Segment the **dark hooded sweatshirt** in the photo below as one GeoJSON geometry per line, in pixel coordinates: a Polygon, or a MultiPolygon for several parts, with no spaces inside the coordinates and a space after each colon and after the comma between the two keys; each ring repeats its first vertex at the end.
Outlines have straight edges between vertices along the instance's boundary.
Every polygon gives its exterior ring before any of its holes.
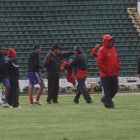
{"type": "MultiPolygon", "coordinates": [[[[87,63],[87,58],[86,54],[83,53],[80,46],[78,45],[77,44],[74,48],[74,51],[78,51],[79,54],[74,58],[72,62],[65,67],[65,69],[67,69],[68,70],[73,68],[74,66],[75,74],[75,75],[81,75],[82,74],[84,79],[85,77],[86,79],[87,73],[87,66],[88,68],[87,63]]],[[[80,76],[76,77],[78,79],[80,78],[78,77],[80,76]]]]}
{"type": "Polygon", "coordinates": [[[139,56],[138,63],[138,72],[136,73],[140,74],[140,58],[139,56]]]}

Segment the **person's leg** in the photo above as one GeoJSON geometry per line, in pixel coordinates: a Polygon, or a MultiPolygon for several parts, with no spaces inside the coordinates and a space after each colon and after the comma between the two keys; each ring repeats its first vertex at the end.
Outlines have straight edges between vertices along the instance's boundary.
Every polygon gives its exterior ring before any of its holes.
{"type": "Polygon", "coordinates": [[[53,91],[54,85],[53,87],[54,82],[53,84],[53,78],[48,78],[48,92],[47,103],[49,103],[50,104],[52,99],[53,91]]]}
{"type": "MultiPolygon", "coordinates": [[[[6,78],[1,80],[3,84],[5,87],[5,92],[4,105],[4,107],[6,103],[7,105],[9,94],[10,96],[10,90],[11,86],[10,88],[10,83],[8,79],[6,78]]],[[[5,106],[8,107],[8,105],[5,106]]]]}
{"type": "Polygon", "coordinates": [[[33,99],[33,94],[34,84],[30,84],[29,87],[29,92],[30,104],[34,104],[33,99]]]}
{"type": "Polygon", "coordinates": [[[12,93],[12,97],[13,107],[18,107],[19,105],[19,100],[18,102],[19,96],[19,84],[18,80],[15,79],[15,81],[13,81],[13,83],[12,90],[13,88],[12,93]]]}
{"type": "Polygon", "coordinates": [[[38,89],[37,94],[35,102],[38,102],[39,104],[40,97],[43,91],[44,87],[44,83],[40,73],[39,72],[35,72],[35,77],[34,82],[35,84],[39,84],[40,86],[39,91],[38,89]]]}
{"type": "Polygon", "coordinates": [[[14,105],[13,104],[12,100],[13,92],[14,89],[11,81],[10,82],[10,87],[11,85],[10,91],[9,98],[8,96],[8,101],[7,101],[10,106],[14,105]]]}
{"type": "Polygon", "coordinates": [[[8,86],[5,86],[5,95],[4,104],[6,104],[8,100],[8,98],[10,94],[10,85],[6,85],[8,86]]]}
{"type": "Polygon", "coordinates": [[[119,87],[118,82],[118,77],[114,76],[113,78],[112,76],[112,80],[111,85],[112,83],[111,90],[111,98],[113,99],[115,96],[117,92],[119,87]]]}
{"type": "Polygon", "coordinates": [[[85,79],[77,79],[77,81],[79,85],[77,90],[82,94],[87,103],[92,103],[90,95],[85,84],[85,79]]]}
{"type": "Polygon", "coordinates": [[[0,89],[0,105],[2,105],[2,89],[0,89]]]}
{"type": "Polygon", "coordinates": [[[39,90],[37,92],[36,101],[39,102],[40,98],[41,95],[45,86],[43,82],[39,84],[40,86],[39,90]]]}
{"type": "Polygon", "coordinates": [[[114,103],[112,102],[111,93],[111,78],[109,77],[104,77],[103,76],[102,81],[104,92],[104,106],[108,108],[114,107],[114,103]]]}
{"type": "MultiPolygon", "coordinates": [[[[76,94],[76,95],[74,99],[74,103],[78,104],[79,103],[80,95],[81,97],[81,93],[82,92],[78,91],[78,88],[76,94]]],[[[78,86],[78,85],[77,84],[77,86],[78,86]]]]}
{"type": "Polygon", "coordinates": [[[58,99],[59,87],[59,77],[55,77],[53,83],[54,83],[54,87],[53,90],[54,88],[53,93],[53,101],[54,103],[58,103],[58,99]]]}

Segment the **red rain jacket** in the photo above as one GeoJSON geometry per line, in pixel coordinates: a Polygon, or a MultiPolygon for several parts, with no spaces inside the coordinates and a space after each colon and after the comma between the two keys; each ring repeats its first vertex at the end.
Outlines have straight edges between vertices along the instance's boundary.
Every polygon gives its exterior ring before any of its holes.
{"type": "Polygon", "coordinates": [[[97,64],[100,69],[100,77],[113,76],[118,76],[120,69],[120,64],[119,57],[117,51],[113,46],[115,41],[110,35],[105,35],[103,38],[103,47],[100,48],[98,53],[97,56],[97,64]],[[112,46],[110,49],[108,45],[110,40],[112,40],[112,46]]]}
{"type": "Polygon", "coordinates": [[[92,56],[97,56],[98,52],[97,53],[98,48],[96,46],[92,51],[92,56]]]}
{"type": "MultiPolygon", "coordinates": [[[[73,84],[74,87],[76,84],[76,83],[72,70],[67,70],[67,81],[73,84]]],[[[65,70],[65,67],[70,63],[66,62],[63,62],[61,66],[61,69],[64,70],[65,70]]]]}

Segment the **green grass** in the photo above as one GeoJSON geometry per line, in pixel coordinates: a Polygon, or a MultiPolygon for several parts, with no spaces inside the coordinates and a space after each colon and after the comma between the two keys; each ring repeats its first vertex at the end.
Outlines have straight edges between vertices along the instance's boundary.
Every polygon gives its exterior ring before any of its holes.
{"type": "Polygon", "coordinates": [[[80,101],[80,104],[76,105],[72,103],[74,97],[59,97],[59,105],[53,104],[49,105],[45,103],[46,98],[40,98],[44,104],[43,106],[38,106],[30,107],[29,105],[28,98],[20,98],[20,105],[24,108],[20,109],[4,109],[0,106],[0,140],[64,140],[66,137],[66,140],[140,140],[140,95],[130,95],[116,96],[115,101],[116,109],[106,109],[100,102],[101,95],[94,96],[95,100],[94,104],[89,104],[91,105],[86,104],[82,97],[80,101]]]}

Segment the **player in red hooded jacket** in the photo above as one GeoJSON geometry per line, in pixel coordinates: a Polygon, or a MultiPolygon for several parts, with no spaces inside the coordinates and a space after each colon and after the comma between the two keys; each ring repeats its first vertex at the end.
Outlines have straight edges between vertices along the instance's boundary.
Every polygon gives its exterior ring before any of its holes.
{"type": "Polygon", "coordinates": [[[103,97],[102,102],[103,102],[105,107],[110,108],[114,108],[114,104],[112,100],[112,99],[116,94],[118,90],[118,76],[120,69],[120,64],[119,57],[117,51],[114,47],[114,44],[115,40],[109,35],[105,35],[103,38],[103,47],[100,48],[98,53],[97,56],[97,64],[100,69],[100,76],[101,78],[105,96],[103,97]]]}

